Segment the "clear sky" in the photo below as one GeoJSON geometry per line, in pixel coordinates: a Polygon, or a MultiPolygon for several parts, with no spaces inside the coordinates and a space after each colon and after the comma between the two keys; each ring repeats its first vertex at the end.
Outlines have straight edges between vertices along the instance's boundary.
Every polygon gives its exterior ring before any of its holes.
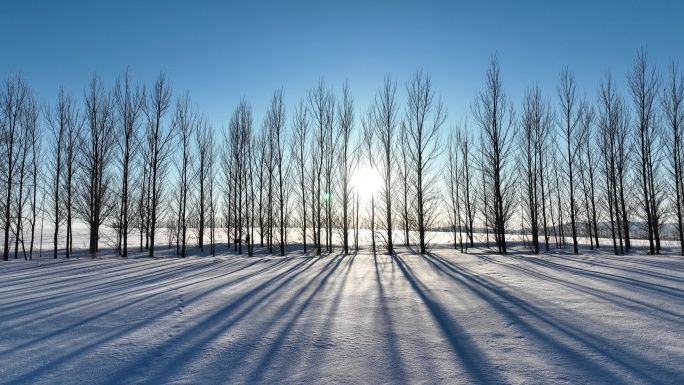
{"type": "Polygon", "coordinates": [[[21,71],[40,97],[48,101],[54,99],[60,84],[79,97],[95,71],[110,86],[127,66],[137,81],[151,84],[163,68],[173,85],[175,96],[187,90],[201,110],[218,127],[225,123],[243,95],[254,107],[256,129],[274,89],[284,87],[288,113],[320,76],[339,94],[343,80],[348,79],[358,110],[363,112],[387,73],[397,79],[400,98],[404,97],[406,80],[419,65],[430,74],[449,111],[448,126],[465,118],[476,90],[482,86],[492,54],[498,54],[504,84],[517,108],[525,86],[538,82],[546,95],[554,97],[559,70],[567,64],[575,74],[579,85],[593,101],[598,83],[609,67],[625,93],[625,75],[639,48],[647,47],[649,58],[664,70],[671,58],[684,65],[684,0],[632,1],[388,1],[189,1],[73,1],[1,0],[0,5],[0,75],[21,71]]]}

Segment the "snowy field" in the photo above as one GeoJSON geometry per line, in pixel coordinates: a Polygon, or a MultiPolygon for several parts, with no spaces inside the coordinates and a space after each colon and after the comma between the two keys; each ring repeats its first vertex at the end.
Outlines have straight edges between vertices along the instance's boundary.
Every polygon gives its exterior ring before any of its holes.
{"type": "Polygon", "coordinates": [[[0,384],[166,384],[280,383],[289,384],[344,383],[439,384],[684,384],[684,258],[674,255],[652,257],[637,253],[623,257],[584,250],[581,256],[558,254],[535,256],[518,253],[501,257],[477,248],[470,255],[439,247],[425,257],[401,250],[397,256],[373,255],[367,252],[347,256],[305,257],[301,256],[248,258],[235,256],[148,259],[135,254],[133,258],[71,259],[14,260],[0,264],[0,384]]]}

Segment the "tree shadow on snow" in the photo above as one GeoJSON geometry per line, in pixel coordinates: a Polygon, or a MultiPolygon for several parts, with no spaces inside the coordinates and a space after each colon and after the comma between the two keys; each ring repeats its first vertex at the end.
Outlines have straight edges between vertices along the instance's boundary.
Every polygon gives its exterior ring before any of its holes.
{"type": "MultiPolygon", "coordinates": [[[[274,296],[296,278],[298,274],[308,269],[317,262],[317,259],[299,259],[295,261],[283,259],[268,262],[262,269],[258,269],[242,277],[226,282],[217,279],[217,285],[202,291],[198,296],[190,298],[185,302],[185,306],[189,306],[194,302],[211,295],[217,295],[240,282],[244,282],[250,278],[259,276],[270,270],[274,270],[274,275],[242,293],[224,306],[217,308],[213,308],[194,325],[184,325],[177,334],[171,336],[165,341],[161,341],[159,345],[136,359],[129,367],[125,367],[110,377],[108,383],[114,384],[129,382],[138,375],[154,379],[160,383],[166,383],[179,376],[187,364],[205,352],[205,348],[211,345],[220,337],[229,331],[231,327],[255,311],[265,301],[274,296]],[[284,266],[280,269],[275,270],[278,265],[284,266]],[[153,373],[152,378],[149,373],[153,373]]],[[[263,264],[263,260],[257,259],[254,264],[263,264]]]]}
{"type": "MultiPolygon", "coordinates": [[[[42,295],[38,296],[25,292],[29,297],[12,302],[10,307],[2,306],[1,318],[7,320],[2,324],[8,326],[10,319],[20,319],[30,314],[29,323],[22,323],[21,328],[30,327],[34,324],[49,324],[51,319],[55,319],[55,329],[41,334],[9,348],[13,351],[30,351],[46,344],[59,343],[76,330],[83,330],[80,339],[89,338],[59,349],[59,353],[51,355],[44,364],[13,379],[15,383],[33,383],[44,373],[59,370],[76,362],[87,362],[87,356],[99,348],[123,340],[147,326],[149,319],[157,320],[173,315],[177,309],[174,303],[166,300],[169,296],[167,287],[171,286],[181,277],[204,277],[216,267],[209,264],[182,264],[138,263],[128,264],[112,264],[93,272],[85,279],[81,276],[76,289],[72,288],[73,275],[66,272],[63,277],[56,276],[48,286],[37,285],[42,295]],[[112,317],[126,317],[127,311],[143,309],[144,319],[127,319],[122,327],[108,328],[106,322],[112,317]],[[90,314],[86,318],[81,314],[90,314]]],[[[72,264],[76,276],[83,275],[88,269],[79,270],[72,264]]],[[[224,265],[230,272],[239,270],[229,263],[224,265]]]]}
{"type": "MultiPolygon", "coordinates": [[[[648,383],[683,383],[684,379],[682,373],[653,360],[634,349],[630,349],[593,330],[582,327],[566,316],[560,316],[539,307],[532,302],[504,289],[491,278],[480,275],[438,254],[424,255],[425,260],[437,271],[452,278],[461,288],[473,294],[486,303],[510,324],[514,325],[537,344],[558,355],[572,365],[572,372],[597,383],[625,384],[632,383],[636,380],[648,383]],[[611,370],[611,366],[618,367],[629,375],[625,377],[611,370]]],[[[536,276],[540,279],[549,279],[544,276],[536,276]]]]}
{"type": "Polygon", "coordinates": [[[497,371],[489,369],[495,365],[488,360],[482,350],[478,347],[465,329],[453,318],[444,305],[437,300],[423,282],[400,255],[394,255],[393,259],[399,269],[414,291],[420,298],[429,311],[432,317],[448,341],[455,359],[463,365],[473,382],[483,384],[503,384],[507,382],[497,371]]]}

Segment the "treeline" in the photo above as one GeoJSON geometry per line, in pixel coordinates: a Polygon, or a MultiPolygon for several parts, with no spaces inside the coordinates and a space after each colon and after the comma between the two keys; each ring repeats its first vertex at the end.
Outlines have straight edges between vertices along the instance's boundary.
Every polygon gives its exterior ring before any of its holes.
{"type": "Polygon", "coordinates": [[[22,75],[6,75],[0,92],[2,152],[0,158],[3,259],[21,256],[30,260],[36,251],[38,220],[52,227],[53,258],[57,258],[61,243],[67,258],[73,253],[73,223],[85,223],[89,231],[89,253],[96,257],[103,225],[114,230],[116,254],[127,257],[132,238],[153,257],[161,236],[184,257],[193,238],[199,248],[215,255],[218,232],[222,231],[238,254],[253,255],[256,246],[284,256],[289,235],[300,234],[304,253],[328,254],[339,241],[345,254],[359,247],[359,229],[369,229],[371,249],[393,253],[398,243],[426,254],[432,242],[431,230],[448,227],[455,247],[465,251],[476,244],[476,233],[484,229],[482,243],[507,253],[507,234],[520,232],[533,253],[566,246],[568,238],[577,254],[579,238],[585,236],[591,249],[602,246],[599,234],[609,233],[615,255],[631,250],[635,227],[647,234],[649,254],[660,253],[665,224],[675,222],[680,248],[684,255],[684,199],[683,168],[684,74],[673,61],[661,74],[641,50],[626,77],[626,92],[619,89],[609,70],[598,86],[593,100],[578,91],[574,75],[567,67],[561,70],[555,92],[545,94],[536,84],[527,88],[518,107],[506,94],[496,57],[492,59],[483,87],[475,94],[468,117],[454,127],[445,127],[447,111],[428,74],[418,69],[398,92],[397,81],[387,76],[368,107],[359,109],[346,82],[338,95],[321,79],[287,112],[283,89],[275,90],[258,129],[249,102],[243,99],[234,109],[226,128],[218,130],[200,111],[187,92],[175,96],[163,72],[150,87],[134,81],[127,70],[109,88],[95,75],[80,98],[60,88],[54,103],[42,103],[22,75]],[[382,183],[369,197],[363,195],[355,176],[362,168],[375,170],[382,183]]]}

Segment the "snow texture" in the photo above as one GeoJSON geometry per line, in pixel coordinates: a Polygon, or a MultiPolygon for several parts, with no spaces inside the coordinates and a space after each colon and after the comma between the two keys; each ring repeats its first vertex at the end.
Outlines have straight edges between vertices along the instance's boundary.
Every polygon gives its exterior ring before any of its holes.
{"type": "Polygon", "coordinates": [[[558,254],[534,256],[519,253],[506,256],[491,255],[484,248],[465,255],[450,249],[435,249],[431,255],[416,255],[402,249],[398,256],[363,254],[320,257],[291,256],[280,258],[235,256],[171,258],[20,260],[0,263],[0,383],[13,384],[241,384],[329,384],[416,384],[683,384],[684,374],[684,258],[677,256],[632,255],[620,257],[587,251],[581,256],[558,254]]]}

